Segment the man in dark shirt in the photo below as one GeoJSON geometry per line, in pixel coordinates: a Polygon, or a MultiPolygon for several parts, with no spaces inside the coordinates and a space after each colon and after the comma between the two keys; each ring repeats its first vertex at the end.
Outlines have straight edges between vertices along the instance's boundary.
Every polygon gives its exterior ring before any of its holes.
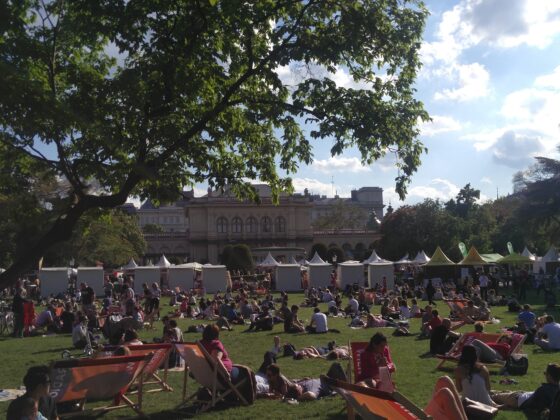
{"type": "Polygon", "coordinates": [[[13,337],[18,338],[22,338],[24,329],[24,303],[26,302],[25,295],[25,291],[22,287],[18,287],[15,293],[12,304],[12,311],[14,314],[14,326],[13,337]]]}
{"type": "Polygon", "coordinates": [[[493,401],[499,404],[502,404],[510,408],[519,408],[523,410],[535,410],[540,412],[551,407],[555,397],[559,391],[560,375],[560,365],[555,363],[549,363],[544,373],[547,382],[542,384],[533,392],[519,391],[499,392],[492,394],[493,401]]]}
{"type": "Polygon", "coordinates": [[[6,418],[8,420],[20,420],[23,416],[24,405],[27,398],[31,398],[38,402],[38,410],[43,416],[49,420],[54,420],[58,419],[56,404],[53,398],[49,396],[50,386],[49,367],[42,365],[29,368],[23,380],[27,392],[10,403],[6,418]]]}
{"type": "Polygon", "coordinates": [[[459,338],[459,334],[455,333],[451,331],[451,323],[450,319],[446,318],[442,320],[442,324],[435,327],[432,331],[430,338],[430,353],[434,355],[439,354],[444,354],[452,348],[454,342],[459,338]]]}

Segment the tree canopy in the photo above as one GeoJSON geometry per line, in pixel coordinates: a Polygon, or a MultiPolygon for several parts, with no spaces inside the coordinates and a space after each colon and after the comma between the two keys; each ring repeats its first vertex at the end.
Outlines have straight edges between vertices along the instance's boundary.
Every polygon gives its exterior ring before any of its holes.
{"type": "Polygon", "coordinates": [[[65,179],[70,186],[64,202],[46,232],[0,278],[0,288],[10,285],[21,271],[32,266],[52,244],[68,239],[79,218],[91,208],[111,208],[124,203],[129,195],[172,201],[184,186],[206,181],[211,187],[228,187],[240,196],[258,199],[248,180],[258,179],[271,185],[275,199],[282,190],[291,191],[290,177],[301,163],[312,162],[312,141],[329,141],[332,155],[338,155],[351,146],[360,151],[362,162],[368,165],[389,151],[397,153],[399,170],[395,186],[402,197],[425,149],[418,139],[418,122],[429,118],[421,102],[414,98],[414,81],[420,65],[418,52],[428,11],[420,0],[367,0],[344,2],[328,0],[287,0],[250,2],[237,0],[161,1],[28,0],[3,3],[0,16],[0,166],[10,165],[24,175],[36,171],[65,179]],[[349,71],[356,88],[336,85],[333,75],[338,70],[349,71]],[[297,71],[296,77],[287,80],[280,76],[288,69],[297,71]]]}

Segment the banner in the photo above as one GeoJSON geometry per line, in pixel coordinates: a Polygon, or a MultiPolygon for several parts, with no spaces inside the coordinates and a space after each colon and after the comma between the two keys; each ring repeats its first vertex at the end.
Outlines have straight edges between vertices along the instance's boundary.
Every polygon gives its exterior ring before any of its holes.
{"type": "Polygon", "coordinates": [[[466,246],[463,242],[459,242],[458,246],[463,257],[464,259],[467,256],[468,252],[466,246]]]}
{"type": "Polygon", "coordinates": [[[507,242],[507,247],[509,254],[514,254],[514,250],[513,246],[511,242],[507,242]]]}

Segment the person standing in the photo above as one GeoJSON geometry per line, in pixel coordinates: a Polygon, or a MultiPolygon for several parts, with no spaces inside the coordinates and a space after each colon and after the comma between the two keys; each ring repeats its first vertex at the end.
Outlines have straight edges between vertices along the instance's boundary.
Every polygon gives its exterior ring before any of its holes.
{"type": "Polygon", "coordinates": [[[430,278],[426,287],[426,293],[429,305],[436,305],[434,301],[433,303],[433,298],[436,291],[434,285],[433,287],[432,281],[430,278]]]}
{"type": "Polygon", "coordinates": [[[488,292],[489,279],[485,273],[483,272],[482,271],[479,277],[480,294],[481,298],[485,301],[487,300],[488,292]]]}
{"type": "Polygon", "coordinates": [[[12,305],[12,311],[14,315],[14,325],[13,338],[23,338],[24,326],[24,303],[26,302],[25,295],[25,290],[21,287],[17,287],[13,300],[12,305]]]}

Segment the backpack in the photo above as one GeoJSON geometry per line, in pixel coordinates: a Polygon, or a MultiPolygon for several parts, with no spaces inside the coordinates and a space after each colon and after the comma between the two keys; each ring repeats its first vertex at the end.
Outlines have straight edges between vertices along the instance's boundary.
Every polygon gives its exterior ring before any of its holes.
{"type": "Polygon", "coordinates": [[[508,358],[506,362],[505,369],[509,374],[514,375],[523,375],[527,373],[529,364],[528,359],[525,355],[513,355],[508,358]]]}

